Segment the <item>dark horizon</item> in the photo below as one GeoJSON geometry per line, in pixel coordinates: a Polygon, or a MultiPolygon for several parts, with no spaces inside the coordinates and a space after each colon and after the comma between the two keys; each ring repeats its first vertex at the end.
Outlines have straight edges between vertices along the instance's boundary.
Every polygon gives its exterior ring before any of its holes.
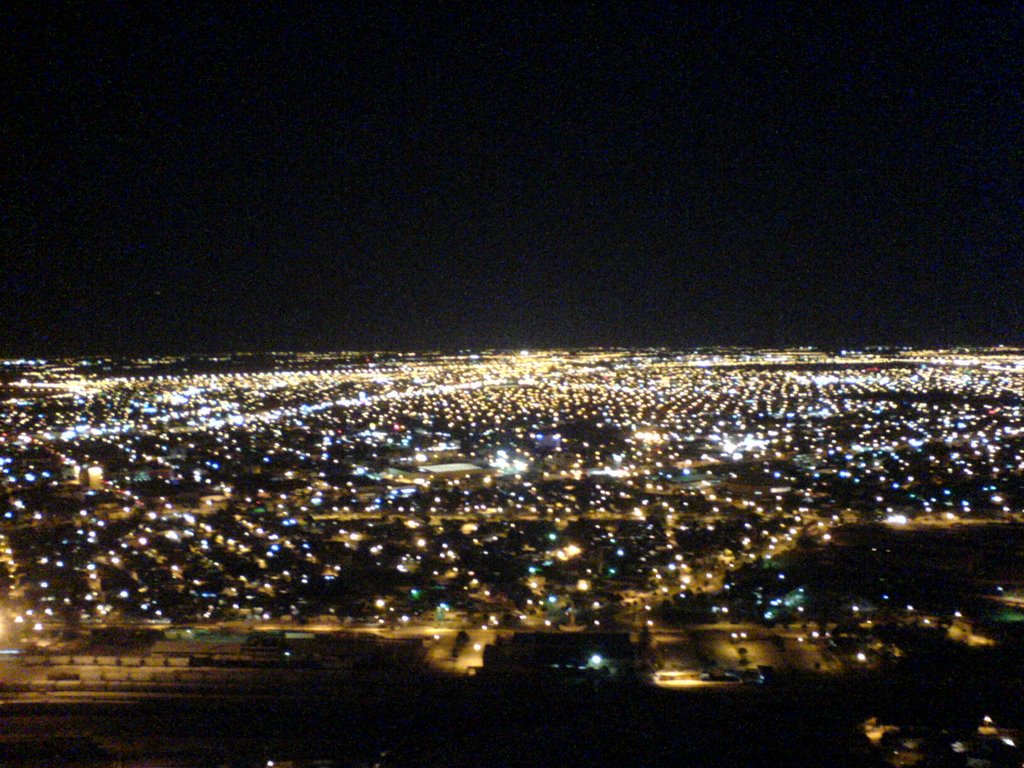
{"type": "Polygon", "coordinates": [[[1024,340],[1024,204],[1020,184],[1024,126],[1024,6],[908,6],[861,9],[679,7],[656,3],[627,9],[526,4],[455,10],[364,8],[359,13],[297,4],[190,10],[109,5],[5,11],[0,20],[8,60],[0,148],[7,173],[0,181],[1,355],[158,354],[235,350],[758,346],[1013,345],[1024,340]]]}

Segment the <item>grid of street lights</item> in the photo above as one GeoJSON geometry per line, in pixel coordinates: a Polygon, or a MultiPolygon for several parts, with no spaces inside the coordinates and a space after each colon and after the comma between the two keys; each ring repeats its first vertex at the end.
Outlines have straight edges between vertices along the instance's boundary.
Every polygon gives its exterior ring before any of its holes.
{"type": "MultiPolygon", "coordinates": [[[[665,603],[736,615],[733,590],[737,574],[779,558],[799,541],[827,542],[838,524],[854,522],[950,525],[973,519],[1014,519],[1024,507],[1024,350],[995,348],[948,350],[605,350],[426,353],[276,354],[144,359],[12,360],[0,362],[0,559],[4,625],[17,634],[45,633],[71,622],[333,621],[373,627],[445,621],[490,627],[548,628],[569,624],[598,628],[653,626],[665,603]]],[[[816,597],[792,592],[781,573],[777,594],[759,594],[756,617],[787,617],[816,597]]]]}

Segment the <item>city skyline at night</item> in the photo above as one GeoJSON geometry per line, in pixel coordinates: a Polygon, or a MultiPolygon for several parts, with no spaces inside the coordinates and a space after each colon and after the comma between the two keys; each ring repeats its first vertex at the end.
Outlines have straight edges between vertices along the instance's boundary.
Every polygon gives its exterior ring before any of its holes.
{"type": "Polygon", "coordinates": [[[1024,3],[829,4],[488,2],[475,4],[278,2],[141,4],[94,1],[0,8],[0,611],[0,765],[18,768],[591,768],[595,766],[1022,768],[1024,722],[1024,3]]]}

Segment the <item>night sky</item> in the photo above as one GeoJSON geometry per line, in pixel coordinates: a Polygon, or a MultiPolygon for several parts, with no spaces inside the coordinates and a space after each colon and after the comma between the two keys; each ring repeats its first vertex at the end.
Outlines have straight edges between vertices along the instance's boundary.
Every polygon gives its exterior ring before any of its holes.
{"type": "Polygon", "coordinates": [[[619,345],[1024,343],[1024,3],[886,3],[761,10],[699,4],[434,4],[415,10],[358,4],[355,13],[295,3],[90,3],[0,11],[0,354],[191,352],[237,349],[365,349],[619,345]]]}

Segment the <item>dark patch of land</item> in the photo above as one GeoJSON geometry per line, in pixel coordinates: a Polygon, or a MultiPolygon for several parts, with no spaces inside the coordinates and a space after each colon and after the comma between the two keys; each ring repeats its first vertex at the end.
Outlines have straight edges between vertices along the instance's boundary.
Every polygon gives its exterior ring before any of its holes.
{"type": "Polygon", "coordinates": [[[877,764],[857,726],[868,717],[918,723],[976,724],[985,713],[1004,721],[1021,719],[1024,707],[1008,682],[984,671],[985,656],[972,656],[973,661],[950,665],[932,674],[919,668],[878,675],[791,679],[775,685],[681,692],[636,686],[464,680],[370,690],[353,688],[316,698],[285,697],[271,702],[152,701],[118,704],[6,704],[1,707],[0,765],[43,766],[129,765],[226,766],[248,768],[289,760],[337,766],[502,766],[669,766],[806,765],[869,766],[877,764]]]}

